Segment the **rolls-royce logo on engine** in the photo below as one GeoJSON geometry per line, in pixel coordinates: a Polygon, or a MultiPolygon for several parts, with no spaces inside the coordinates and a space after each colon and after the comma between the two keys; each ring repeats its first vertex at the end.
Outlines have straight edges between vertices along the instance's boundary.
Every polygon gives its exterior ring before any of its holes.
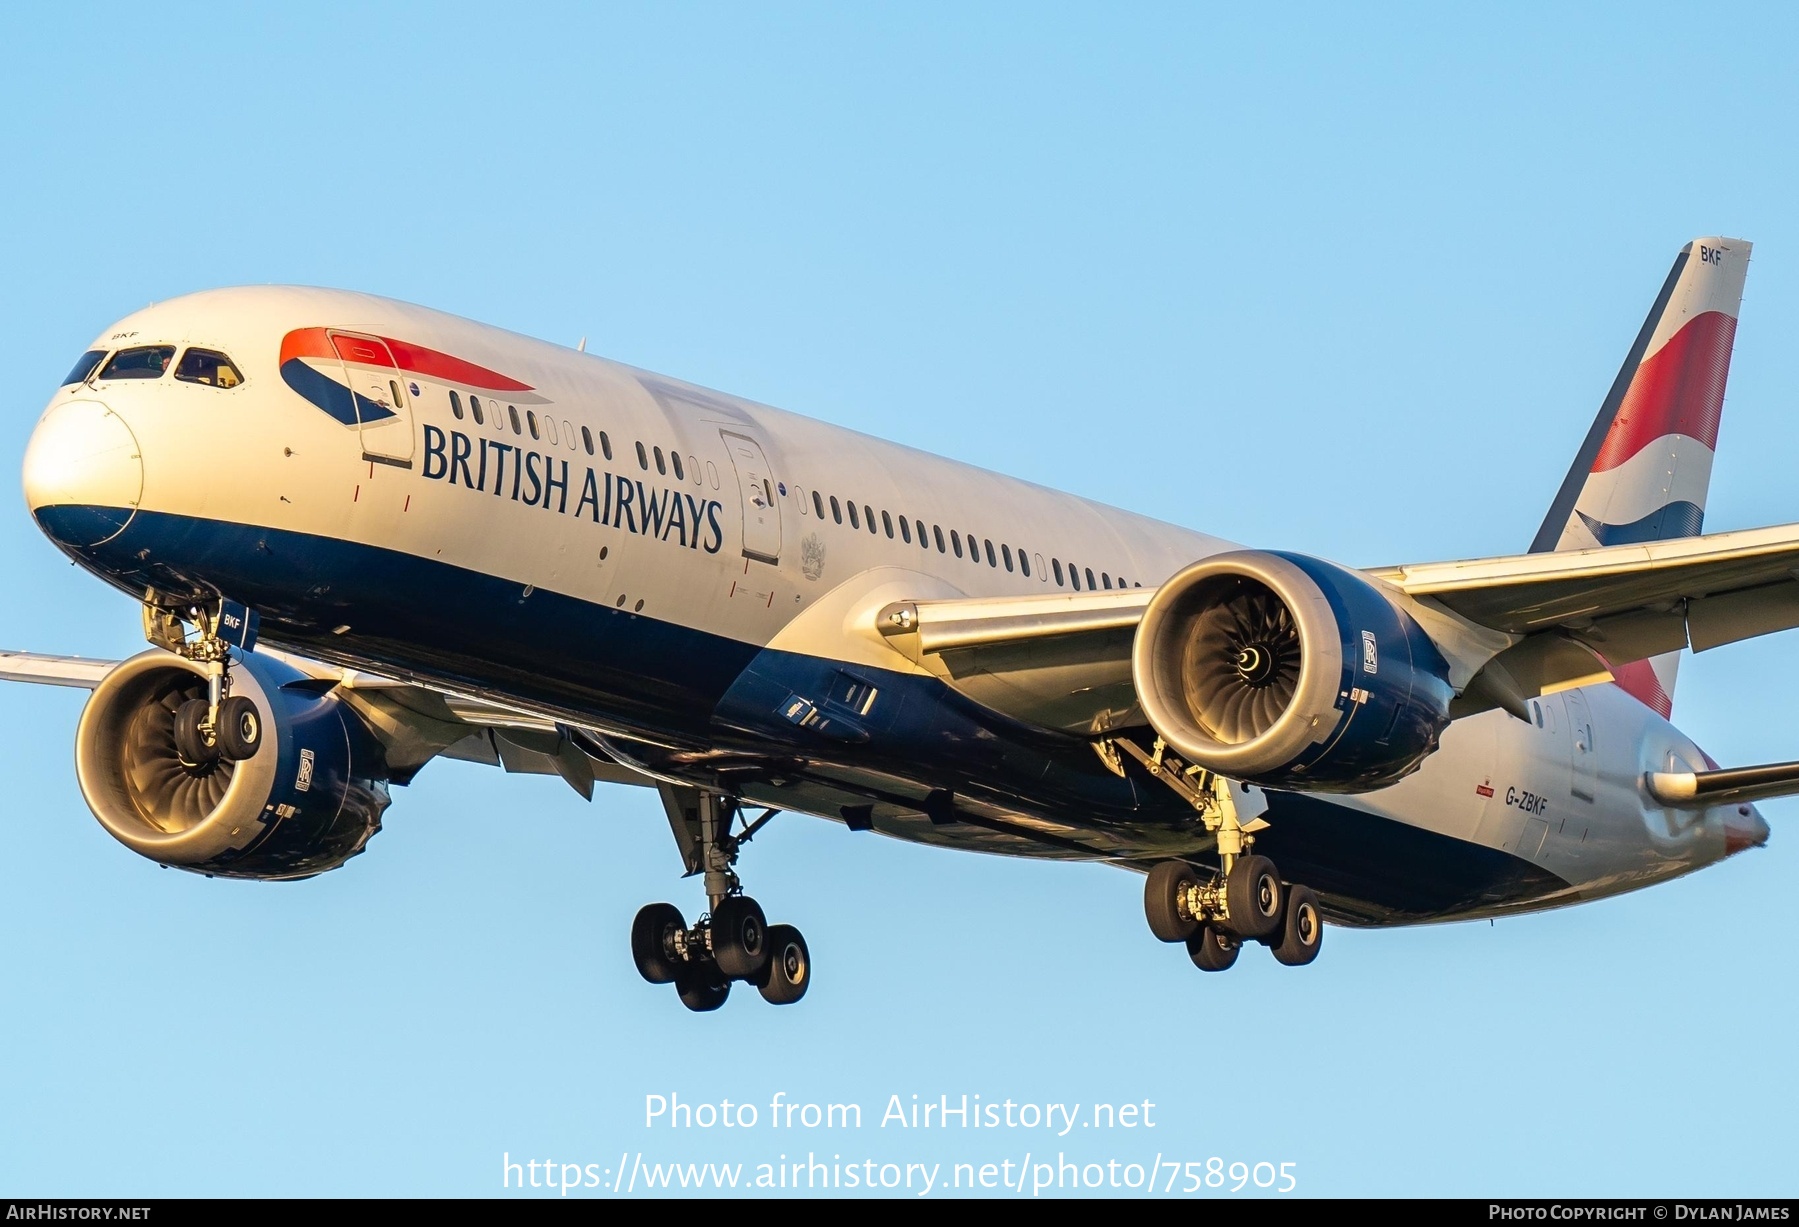
{"type": "Polygon", "coordinates": [[[313,778],[315,763],[315,755],[311,749],[301,749],[299,763],[294,787],[296,792],[304,792],[309,791],[313,778]]]}
{"type": "Polygon", "coordinates": [[[1364,673],[1373,675],[1378,673],[1378,650],[1375,635],[1369,631],[1361,631],[1362,645],[1362,669],[1364,673]]]}

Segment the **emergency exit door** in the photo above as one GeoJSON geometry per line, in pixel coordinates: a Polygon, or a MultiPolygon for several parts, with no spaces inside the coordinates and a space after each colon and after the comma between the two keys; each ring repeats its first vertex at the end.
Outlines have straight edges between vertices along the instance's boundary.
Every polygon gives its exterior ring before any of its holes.
{"type": "Polygon", "coordinates": [[[742,511],[742,553],[747,558],[778,566],[782,540],[780,503],[776,496],[777,485],[760,444],[746,435],[724,429],[721,434],[738,482],[742,511]]]}
{"type": "Polygon", "coordinates": [[[364,459],[408,467],[412,464],[414,439],[405,381],[384,341],[377,337],[333,331],[329,335],[336,354],[341,360],[356,411],[364,459]]]}

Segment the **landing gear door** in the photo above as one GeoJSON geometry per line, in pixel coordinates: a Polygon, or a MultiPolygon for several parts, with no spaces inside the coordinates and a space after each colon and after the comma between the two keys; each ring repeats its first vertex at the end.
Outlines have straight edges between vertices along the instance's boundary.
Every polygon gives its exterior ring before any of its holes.
{"type": "Polygon", "coordinates": [[[737,478],[742,508],[743,542],[742,552],[746,558],[778,566],[782,540],[780,504],[776,496],[776,484],[760,444],[745,434],[723,429],[721,433],[737,478]]]}
{"type": "Polygon", "coordinates": [[[357,414],[364,459],[410,468],[413,459],[414,435],[403,377],[385,343],[378,337],[334,331],[328,333],[337,356],[341,360],[357,414]]]}

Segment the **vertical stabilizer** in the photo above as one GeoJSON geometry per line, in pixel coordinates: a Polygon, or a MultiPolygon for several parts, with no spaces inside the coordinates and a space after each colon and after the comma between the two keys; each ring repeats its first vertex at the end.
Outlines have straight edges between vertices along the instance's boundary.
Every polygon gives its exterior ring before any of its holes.
{"type": "MultiPolygon", "coordinates": [[[[1679,254],[1531,547],[1533,553],[1680,538],[1701,532],[1736,325],[1751,248],[1747,241],[1707,236],[1690,242],[1679,254]]],[[[1678,653],[1615,669],[1618,684],[1665,716],[1670,713],[1678,653]]]]}

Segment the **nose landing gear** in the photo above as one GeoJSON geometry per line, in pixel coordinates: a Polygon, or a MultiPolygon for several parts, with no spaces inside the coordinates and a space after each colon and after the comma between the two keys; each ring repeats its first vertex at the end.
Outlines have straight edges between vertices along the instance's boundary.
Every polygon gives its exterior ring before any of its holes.
{"type": "MultiPolygon", "coordinates": [[[[181,616],[156,604],[154,591],[147,593],[142,615],[148,641],[204,667],[208,685],[208,697],[191,699],[176,710],[174,721],[174,739],[181,759],[191,767],[209,766],[220,761],[239,762],[253,758],[262,743],[263,719],[255,703],[247,697],[230,695],[231,644],[220,636],[220,627],[226,616],[224,605],[219,611],[196,605],[184,611],[198,629],[198,635],[188,638],[181,616]]],[[[234,616],[241,635],[250,615],[239,607],[234,616]]],[[[252,628],[244,647],[254,641],[252,628]]]]}
{"type": "Polygon", "coordinates": [[[772,1004],[791,1004],[803,998],[811,982],[810,952],[799,930],[789,925],[768,925],[760,904],[744,893],[734,867],[741,847],[779,811],[770,809],[734,835],[729,828],[738,811],[737,799],[692,788],[662,785],[663,800],[690,875],[702,873],[710,911],[689,927],[679,909],[668,903],[649,904],[638,912],[631,930],[631,949],[638,972],[650,983],[674,983],[680,1002],[698,1013],[718,1009],[727,999],[733,982],[751,983],[772,1004]]]}

